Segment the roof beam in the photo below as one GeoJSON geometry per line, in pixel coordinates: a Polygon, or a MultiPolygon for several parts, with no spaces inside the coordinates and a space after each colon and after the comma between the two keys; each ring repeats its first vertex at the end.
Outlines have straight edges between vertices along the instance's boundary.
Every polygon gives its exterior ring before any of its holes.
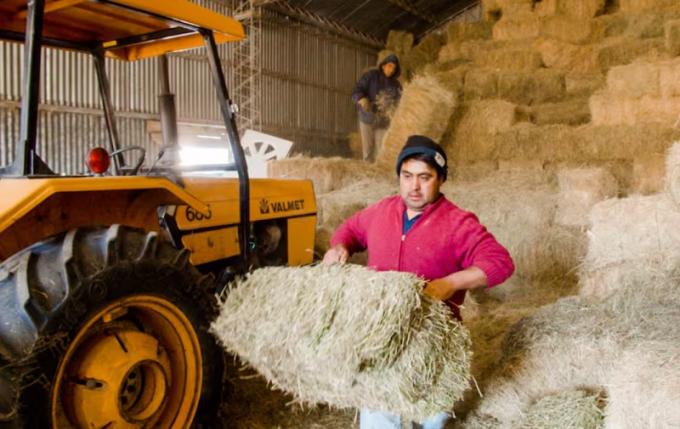
{"type": "Polygon", "coordinates": [[[439,21],[432,15],[426,12],[419,9],[408,0],[386,0],[390,3],[404,10],[412,15],[417,17],[431,24],[437,24],[439,21]]]}
{"type": "Polygon", "coordinates": [[[384,40],[380,40],[368,34],[364,33],[333,20],[311,12],[303,8],[295,6],[284,0],[275,0],[267,3],[265,8],[276,11],[305,23],[366,45],[376,49],[384,49],[384,40]]]}

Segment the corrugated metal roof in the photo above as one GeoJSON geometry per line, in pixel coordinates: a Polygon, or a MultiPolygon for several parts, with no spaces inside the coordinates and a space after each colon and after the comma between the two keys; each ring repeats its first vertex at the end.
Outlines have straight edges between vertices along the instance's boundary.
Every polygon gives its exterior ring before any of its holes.
{"type": "Polygon", "coordinates": [[[299,7],[374,37],[381,40],[386,40],[388,32],[392,30],[399,30],[412,32],[416,38],[447,21],[457,14],[478,3],[480,0],[346,0],[341,2],[336,0],[287,0],[289,4],[299,7]]]}

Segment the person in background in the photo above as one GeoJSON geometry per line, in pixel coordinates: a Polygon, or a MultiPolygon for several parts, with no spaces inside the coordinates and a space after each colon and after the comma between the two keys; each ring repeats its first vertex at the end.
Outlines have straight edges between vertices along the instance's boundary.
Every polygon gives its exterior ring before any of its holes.
{"type": "MultiPolygon", "coordinates": [[[[395,271],[410,272],[427,280],[423,293],[443,301],[452,309],[452,316],[461,321],[459,306],[463,303],[467,290],[498,285],[511,276],[514,271],[514,265],[509,253],[478,220],[474,214],[460,209],[439,191],[447,176],[447,158],[442,148],[428,137],[415,135],[408,138],[397,159],[396,170],[399,180],[399,195],[388,197],[358,212],[345,221],[334,233],[331,239],[331,247],[324,256],[323,263],[345,263],[352,253],[368,250],[368,267],[380,271],[395,271]]],[[[403,427],[400,417],[389,412],[363,409],[360,418],[360,429],[399,429],[403,427]]],[[[423,429],[443,429],[450,415],[443,412],[422,422],[423,429]]]]}
{"type": "Polygon", "coordinates": [[[396,106],[401,96],[402,87],[398,79],[401,73],[399,61],[396,55],[386,51],[379,59],[377,68],[370,70],[362,75],[356,84],[352,92],[352,99],[358,108],[359,131],[362,139],[363,159],[369,161],[374,161],[380,149],[384,135],[389,125],[390,113],[396,106]]]}

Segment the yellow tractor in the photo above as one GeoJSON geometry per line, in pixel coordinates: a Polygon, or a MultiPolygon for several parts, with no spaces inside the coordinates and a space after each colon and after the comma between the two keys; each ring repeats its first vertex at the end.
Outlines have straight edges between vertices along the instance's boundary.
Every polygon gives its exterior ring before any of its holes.
{"type": "MultiPolygon", "coordinates": [[[[245,38],[241,23],[184,0],[1,0],[0,5],[0,39],[25,44],[20,136],[12,164],[0,168],[0,428],[217,428],[222,396],[224,355],[207,329],[217,310],[217,295],[229,279],[255,266],[273,264],[303,264],[311,262],[317,209],[311,181],[249,179],[244,154],[235,125],[235,109],[230,100],[216,45],[245,38]],[[131,61],[204,45],[232,155],[214,166],[185,168],[175,163],[155,162],[144,168],[138,146],[120,148],[104,57],[131,61]],[[36,151],[42,48],[68,49],[92,55],[107,127],[109,151],[97,147],[86,157],[92,173],[75,176],[56,175],[36,151]],[[124,158],[137,155],[135,165],[128,165],[124,158]]],[[[168,145],[162,152],[173,153],[177,131],[172,96],[161,107],[161,120],[168,145]]]]}

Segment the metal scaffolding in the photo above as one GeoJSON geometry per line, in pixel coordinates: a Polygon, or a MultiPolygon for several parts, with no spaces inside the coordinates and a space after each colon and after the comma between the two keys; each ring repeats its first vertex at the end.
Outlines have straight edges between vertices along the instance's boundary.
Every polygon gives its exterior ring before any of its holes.
{"type": "Polygon", "coordinates": [[[233,0],[233,9],[236,17],[244,26],[247,35],[246,39],[238,43],[234,52],[234,101],[239,109],[236,119],[238,128],[242,133],[249,129],[262,131],[261,103],[262,99],[262,70],[260,60],[261,26],[261,1],[255,0],[233,0]]]}

